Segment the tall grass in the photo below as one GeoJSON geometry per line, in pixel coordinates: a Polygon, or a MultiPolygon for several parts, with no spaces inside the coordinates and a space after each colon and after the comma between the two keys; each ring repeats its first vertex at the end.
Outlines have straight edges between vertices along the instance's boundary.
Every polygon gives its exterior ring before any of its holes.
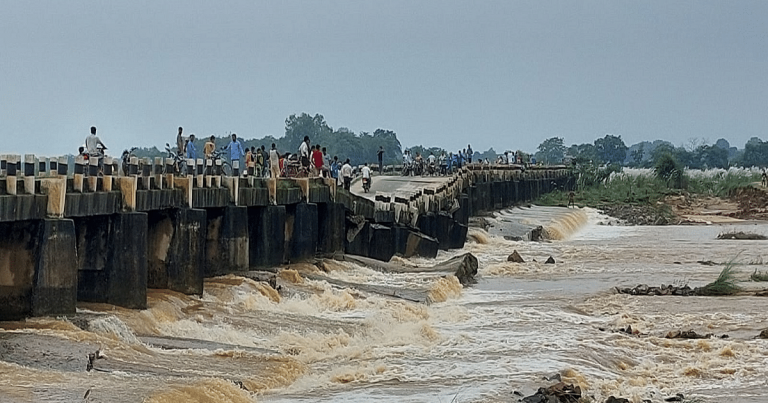
{"type": "Polygon", "coordinates": [[[716,280],[698,289],[696,294],[704,296],[719,296],[732,295],[742,290],[736,283],[736,276],[735,269],[736,264],[735,262],[735,258],[727,263],[716,280]]]}
{"type": "MultiPolygon", "coordinates": [[[[609,204],[654,204],[668,195],[686,192],[721,197],[728,197],[738,188],[749,186],[754,182],[760,181],[760,171],[754,168],[747,169],[741,168],[699,170],[685,170],[681,181],[682,189],[675,187],[671,181],[658,177],[652,169],[637,169],[625,168],[619,171],[614,168],[601,168],[589,167],[578,170],[576,204],[596,207],[609,204]]],[[[535,203],[545,205],[566,205],[568,191],[555,191],[541,196],[535,203]]]]}

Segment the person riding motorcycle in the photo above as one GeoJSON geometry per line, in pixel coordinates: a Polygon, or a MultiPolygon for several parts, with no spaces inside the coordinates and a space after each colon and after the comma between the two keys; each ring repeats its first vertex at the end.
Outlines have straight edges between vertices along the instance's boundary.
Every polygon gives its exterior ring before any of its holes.
{"type": "Polygon", "coordinates": [[[371,171],[369,167],[367,161],[361,170],[363,191],[367,193],[370,189],[371,185],[371,171]]]}

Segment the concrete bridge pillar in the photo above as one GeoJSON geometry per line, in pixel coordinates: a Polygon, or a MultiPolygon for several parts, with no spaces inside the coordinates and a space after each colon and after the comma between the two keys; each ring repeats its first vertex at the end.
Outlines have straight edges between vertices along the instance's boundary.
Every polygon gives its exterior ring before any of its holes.
{"type": "Polygon", "coordinates": [[[178,209],[149,212],[148,233],[148,287],[168,289],[186,294],[202,295],[204,278],[207,220],[207,210],[195,209],[178,209]]]}
{"type": "Polygon", "coordinates": [[[132,212],[103,216],[90,217],[80,220],[76,227],[78,240],[77,245],[79,264],[77,295],[79,301],[99,302],[137,309],[145,309],[147,300],[147,230],[148,220],[147,213],[132,212]]]}
{"type": "Polygon", "coordinates": [[[285,238],[288,243],[288,247],[287,251],[291,262],[301,261],[313,258],[317,250],[318,232],[318,211],[317,204],[311,203],[299,203],[290,207],[286,221],[286,227],[285,238]]]}
{"type": "Polygon", "coordinates": [[[326,253],[331,253],[342,252],[344,248],[345,226],[345,210],[344,205],[339,203],[330,202],[328,203],[322,203],[318,204],[318,241],[317,246],[319,252],[326,253]]]}
{"type": "Polygon", "coordinates": [[[253,207],[248,210],[249,228],[249,267],[266,268],[276,270],[278,266],[282,263],[285,252],[285,245],[284,238],[286,222],[286,210],[285,206],[270,205],[263,207],[253,207]]]}
{"type": "Polygon", "coordinates": [[[72,220],[45,219],[37,221],[23,221],[0,224],[0,232],[7,234],[0,239],[0,320],[15,320],[26,316],[69,315],[75,314],[77,295],[77,272],[75,240],[75,228],[72,220]]]}
{"type": "Polygon", "coordinates": [[[249,264],[248,207],[228,206],[220,209],[209,209],[207,216],[206,249],[206,263],[205,276],[211,276],[248,270],[249,264]]]}

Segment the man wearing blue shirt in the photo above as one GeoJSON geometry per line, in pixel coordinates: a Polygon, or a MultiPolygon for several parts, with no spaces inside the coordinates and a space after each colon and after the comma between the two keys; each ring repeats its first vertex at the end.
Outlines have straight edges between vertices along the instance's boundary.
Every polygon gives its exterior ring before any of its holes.
{"type": "Polygon", "coordinates": [[[230,159],[230,163],[233,163],[235,161],[239,161],[241,156],[245,155],[242,145],[237,141],[237,136],[233,132],[232,136],[232,141],[226,146],[229,151],[230,159]]]}
{"type": "Polygon", "coordinates": [[[191,134],[189,138],[188,142],[186,146],[186,157],[189,159],[196,159],[196,149],[194,143],[195,138],[194,134],[191,134]]]}

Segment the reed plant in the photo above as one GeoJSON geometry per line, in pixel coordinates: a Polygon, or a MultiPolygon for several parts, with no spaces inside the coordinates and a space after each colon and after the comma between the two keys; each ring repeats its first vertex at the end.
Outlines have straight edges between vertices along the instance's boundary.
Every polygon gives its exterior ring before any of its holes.
{"type": "Polygon", "coordinates": [[[722,296],[733,295],[743,290],[735,283],[737,282],[735,269],[736,265],[735,258],[727,263],[716,280],[698,289],[697,290],[697,294],[703,296],[722,296]]]}

